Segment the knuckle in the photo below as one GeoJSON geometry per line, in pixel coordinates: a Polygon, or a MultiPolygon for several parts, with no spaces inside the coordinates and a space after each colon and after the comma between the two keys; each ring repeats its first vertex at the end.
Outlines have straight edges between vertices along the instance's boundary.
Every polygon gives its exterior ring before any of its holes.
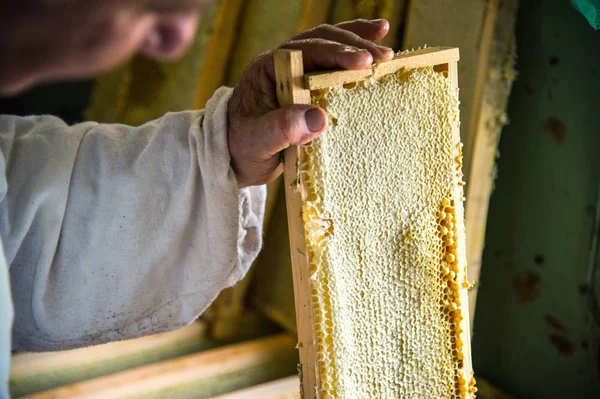
{"type": "Polygon", "coordinates": [[[333,26],[329,24],[323,23],[307,31],[308,34],[313,37],[317,37],[322,36],[333,30],[333,26]]]}
{"type": "Polygon", "coordinates": [[[256,65],[260,65],[265,63],[272,62],[273,58],[273,50],[269,50],[262,53],[255,57],[252,63],[256,65]]]}
{"type": "Polygon", "coordinates": [[[299,124],[299,112],[292,109],[283,109],[280,114],[278,119],[276,128],[281,139],[286,141],[295,142],[295,137],[299,134],[298,130],[299,124]]]}
{"type": "Polygon", "coordinates": [[[280,113],[279,123],[279,127],[286,137],[288,137],[294,127],[297,114],[294,110],[290,109],[285,109],[280,113]]]}
{"type": "Polygon", "coordinates": [[[332,25],[326,23],[322,23],[322,24],[316,26],[313,30],[318,32],[323,31],[330,30],[332,27],[332,25]]]}

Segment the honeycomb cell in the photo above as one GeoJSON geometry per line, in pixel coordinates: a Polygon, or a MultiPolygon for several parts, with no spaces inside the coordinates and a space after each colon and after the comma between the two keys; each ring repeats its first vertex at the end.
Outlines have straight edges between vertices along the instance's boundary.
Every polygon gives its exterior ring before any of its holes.
{"type": "Polygon", "coordinates": [[[311,93],[312,102],[328,111],[331,122],[323,135],[301,149],[301,177],[306,200],[303,204],[303,216],[310,271],[313,313],[320,316],[313,318],[317,353],[318,391],[321,398],[472,398],[471,379],[464,376],[465,353],[462,337],[459,268],[464,269],[461,252],[462,204],[453,200],[462,196],[462,186],[458,186],[461,162],[453,135],[454,124],[458,119],[458,96],[446,77],[428,67],[387,75],[379,80],[320,90],[311,93]]]}

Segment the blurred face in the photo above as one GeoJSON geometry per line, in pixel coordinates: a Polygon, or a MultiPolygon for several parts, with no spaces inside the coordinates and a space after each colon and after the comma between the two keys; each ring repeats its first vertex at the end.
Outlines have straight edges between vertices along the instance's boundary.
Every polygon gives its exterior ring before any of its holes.
{"type": "Polygon", "coordinates": [[[135,53],[141,53],[160,60],[174,59],[182,55],[194,38],[200,10],[213,0],[2,0],[0,4],[0,26],[2,26],[0,38],[0,53],[2,57],[0,64],[0,94],[5,95],[15,94],[38,82],[90,76],[119,64],[135,53]]]}

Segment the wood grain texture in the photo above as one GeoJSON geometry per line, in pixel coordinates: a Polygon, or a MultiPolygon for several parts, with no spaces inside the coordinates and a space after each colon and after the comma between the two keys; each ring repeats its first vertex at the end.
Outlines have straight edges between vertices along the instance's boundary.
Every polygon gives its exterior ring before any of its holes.
{"type": "MultiPolygon", "coordinates": [[[[313,320],[310,285],[308,280],[309,270],[302,214],[302,206],[303,196],[299,179],[299,148],[291,145],[285,152],[284,175],[284,184],[285,188],[293,274],[294,293],[296,309],[296,318],[298,333],[298,346],[301,363],[299,367],[303,395],[304,399],[315,399],[318,382],[318,377],[316,363],[315,340],[313,333],[313,320]]],[[[303,88],[304,69],[303,65],[302,52],[297,50],[277,50],[274,55],[277,94],[280,107],[292,104],[310,104],[311,100],[309,91],[303,88]]]]}
{"type": "Polygon", "coordinates": [[[300,399],[299,385],[297,376],[289,376],[291,377],[284,378],[234,392],[216,397],[210,399],[300,399]]]}
{"type": "Polygon", "coordinates": [[[92,399],[142,397],[170,398],[189,397],[203,398],[214,396],[211,392],[223,393],[284,376],[292,372],[295,359],[294,340],[288,335],[282,334],[186,356],[163,362],[63,387],[31,396],[28,398],[41,399],[81,398],[92,399]],[[185,389],[188,385],[193,389],[185,389]]]}
{"type": "MultiPolygon", "coordinates": [[[[459,264],[457,276],[457,281],[467,281],[467,258],[465,225],[464,220],[465,215],[464,202],[464,193],[462,181],[463,174],[461,172],[454,176],[453,185],[454,189],[452,193],[455,205],[456,219],[461,222],[457,223],[458,231],[458,246],[461,250],[457,252],[457,257],[459,264]]],[[[468,384],[473,375],[473,371],[471,349],[471,328],[470,328],[468,291],[465,286],[460,292],[460,309],[462,316],[462,320],[460,324],[462,332],[460,337],[464,346],[464,367],[461,371],[468,384]]],[[[461,164],[463,159],[462,150],[463,146],[461,142],[460,121],[456,120],[453,127],[454,156],[461,164]]],[[[459,98],[458,72],[458,66],[457,62],[449,62],[447,73],[453,89],[455,90],[457,98],[459,98]]],[[[474,398],[474,395],[467,393],[469,398],[474,398]]]]}
{"type": "Polygon", "coordinates": [[[195,109],[203,109],[206,103],[218,88],[225,84],[229,61],[231,57],[231,53],[236,41],[238,32],[239,21],[243,11],[245,2],[242,0],[220,0],[213,25],[213,32],[206,46],[204,64],[199,76],[194,105],[195,109]]]}
{"type": "Polygon", "coordinates": [[[370,69],[360,70],[344,70],[309,73],[305,75],[304,82],[305,89],[314,90],[328,87],[339,86],[346,84],[368,79],[377,79],[383,76],[397,71],[403,68],[411,69],[428,66],[440,65],[459,60],[459,48],[435,47],[398,54],[393,60],[386,62],[373,65],[370,69]]]}
{"type": "Polygon", "coordinates": [[[504,0],[499,8],[497,22],[488,65],[480,112],[475,132],[471,162],[470,178],[466,195],[467,199],[466,216],[468,276],[470,281],[475,283],[469,293],[471,326],[474,320],[479,279],[482,265],[482,257],[485,244],[485,239],[489,202],[494,185],[496,160],[501,130],[508,120],[505,114],[514,79],[516,75],[513,64],[515,60],[515,37],[516,17],[519,0],[504,0]]]}
{"type": "Polygon", "coordinates": [[[461,134],[463,145],[465,178],[467,183],[467,192],[470,179],[469,173],[471,169],[470,164],[472,156],[475,127],[477,123],[487,68],[491,43],[493,36],[499,0],[457,0],[450,3],[444,0],[430,0],[426,1],[410,1],[406,18],[406,27],[404,33],[404,48],[409,48],[426,45],[439,45],[456,47],[460,48],[461,60],[459,67],[461,75],[461,134]]]}
{"type": "Polygon", "coordinates": [[[298,24],[297,31],[299,32],[316,26],[326,22],[331,11],[334,0],[305,0],[304,8],[298,24]]]}
{"type": "Polygon", "coordinates": [[[216,346],[207,339],[205,323],[198,321],[187,327],[177,331],[150,336],[127,341],[116,342],[84,348],[58,352],[34,353],[22,353],[14,355],[11,360],[11,371],[9,385],[12,397],[16,397],[54,388],[87,379],[93,378],[158,361],[162,361],[175,357],[184,355],[216,346]]]}
{"type": "MultiPolygon", "coordinates": [[[[304,75],[302,65],[301,53],[296,51],[278,51],[275,56],[276,83],[280,105],[284,106],[291,103],[310,103],[310,89],[334,86],[371,78],[377,79],[404,68],[409,69],[428,66],[432,66],[449,78],[458,97],[458,65],[459,53],[457,48],[431,48],[400,55],[395,59],[386,63],[381,63],[366,71],[336,71],[304,75]]],[[[309,282],[306,278],[308,274],[308,263],[302,215],[302,201],[304,196],[298,170],[299,163],[297,147],[292,147],[285,151],[285,185],[287,205],[296,310],[296,321],[298,330],[303,392],[306,398],[317,397],[315,390],[310,388],[319,386],[319,378],[316,364],[309,282]]],[[[464,351],[465,359],[462,371],[464,379],[468,382],[472,376],[468,291],[464,288],[460,293],[462,318],[461,325],[461,339],[465,346],[464,351]]],[[[453,196],[456,204],[456,215],[459,220],[464,220],[462,173],[455,176],[453,196]]],[[[466,257],[464,224],[457,237],[461,242],[462,253],[458,254],[460,263],[458,281],[466,281],[466,257]]],[[[461,158],[460,129],[458,118],[453,129],[453,137],[456,159],[461,158]]]]}

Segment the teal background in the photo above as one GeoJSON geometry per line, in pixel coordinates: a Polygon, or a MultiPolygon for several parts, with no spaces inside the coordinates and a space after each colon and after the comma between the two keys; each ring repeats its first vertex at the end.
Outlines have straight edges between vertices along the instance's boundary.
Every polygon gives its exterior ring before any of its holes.
{"type": "Polygon", "coordinates": [[[510,99],[508,113],[510,123],[504,130],[500,145],[499,173],[490,207],[481,281],[474,326],[473,351],[475,372],[520,398],[600,398],[600,333],[590,312],[588,274],[600,175],[600,32],[594,31],[568,1],[523,1],[519,11],[517,28],[518,76],[510,99]]]}

